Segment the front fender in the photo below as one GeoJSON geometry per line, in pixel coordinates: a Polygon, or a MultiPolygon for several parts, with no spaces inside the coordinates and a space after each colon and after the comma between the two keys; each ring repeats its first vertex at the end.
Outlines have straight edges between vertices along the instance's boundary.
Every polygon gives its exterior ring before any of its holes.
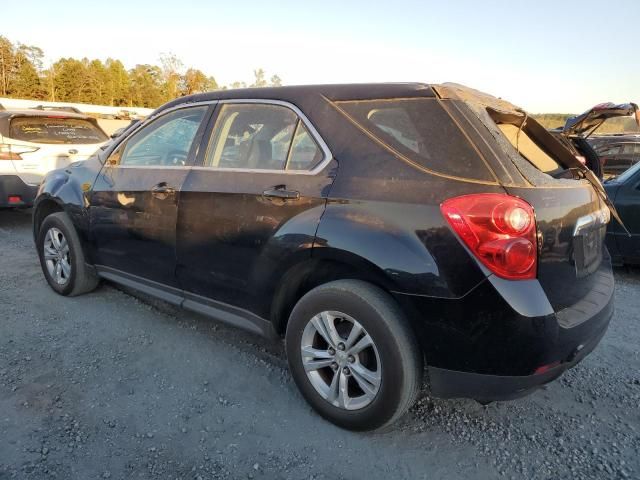
{"type": "Polygon", "coordinates": [[[88,204],[86,193],[90,190],[102,165],[96,157],[91,159],[71,165],[65,168],[52,171],[46,175],[38,190],[33,209],[33,229],[34,239],[37,238],[40,224],[49,213],[57,211],[63,211],[68,214],[77,231],[82,242],[86,258],[88,258],[87,239],[89,225],[88,204]]]}

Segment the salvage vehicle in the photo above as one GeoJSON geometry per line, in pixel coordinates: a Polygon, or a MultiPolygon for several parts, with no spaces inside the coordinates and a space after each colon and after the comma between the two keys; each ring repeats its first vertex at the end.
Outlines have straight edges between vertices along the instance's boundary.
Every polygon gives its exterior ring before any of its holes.
{"type": "Polygon", "coordinates": [[[640,145],[636,154],[634,145],[618,142],[609,149],[607,139],[616,137],[602,137],[595,140],[592,135],[609,119],[629,116],[634,117],[636,125],[640,128],[640,111],[636,103],[618,104],[609,102],[599,104],[579,115],[567,119],[565,124],[561,131],[561,135],[567,139],[578,155],[583,157],[587,166],[595,172],[599,178],[608,178],[620,174],[640,159],[640,145]]]}
{"type": "Polygon", "coordinates": [[[39,185],[47,173],[53,170],[65,167],[74,162],[85,160],[97,150],[108,138],[104,131],[99,127],[95,119],[84,115],[62,112],[50,112],[38,110],[9,110],[0,112],[0,207],[26,208],[32,205],[39,185]]]}
{"type": "Polygon", "coordinates": [[[640,161],[618,176],[606,181],[604,186],[624,223],[624,228],[620,223],[612,221],[608,227],[606,243],[614,265],[640,265],[640,161]]]}
{"type": "Polygon", "coordinates": [[[613,274],[603,240],[611,209],[602,185],[556,138],[522,110],[505,101],[462,86],[408,83],[277,87],[219,91],[188,96],[170,102],[115,140],[97,157],[49,174],[39,189],[33,216],[33,233],[45,279],[59,295],[74,296],[93,290],[101,278],[137,289],[171,303],[269,338],[284,338],[291,373],[302,394],[321,416],[340,426],[356,430],[375,429],[392,423],[411,407],[421,387],[425,363],[434,396],[467,397],[486,402],[520,397],[555,379],[590,353],[605,333],[613,310],[613,274]]]}
{"type": "Polygon", "coordinates": [[[619,175],[640,161],[640,138],[634,140],[620,141],[603,144],[595,150],[600,159],[606,177],[609,178],[619,175]]]}

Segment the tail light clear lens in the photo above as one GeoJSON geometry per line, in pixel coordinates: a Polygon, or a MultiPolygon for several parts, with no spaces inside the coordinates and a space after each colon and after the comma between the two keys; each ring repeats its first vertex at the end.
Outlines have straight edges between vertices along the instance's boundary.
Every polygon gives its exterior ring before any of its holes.
{"type": "Polygon", "coordinates": [[[504,194],[475,194],[451,198],[441,204],[441,212],[452,228],[479,260],[497,276],[512,280],[535,279],[537,269],[537,240],[534,209],[531,205],[519,198],[504,194]]]}
{"type": "Polygon", "coordinates": [[[21,154],[27,153],[31,153],[39,150],[39,148],[25,145],[9,144],[0,144],[0,160],[22,160],[21,154]]]}

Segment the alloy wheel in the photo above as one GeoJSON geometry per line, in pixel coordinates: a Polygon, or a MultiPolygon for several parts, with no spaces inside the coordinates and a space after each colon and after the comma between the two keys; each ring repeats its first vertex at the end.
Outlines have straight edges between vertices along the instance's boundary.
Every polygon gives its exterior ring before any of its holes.
{"type": "Polygon", "coordinates": [[[44,257],[47,270],[50,276],[58,285],[63,286],[67,284],[70,280],[72,270],[69,252],[69,245],[64,235],[59,229],[53,227],[48,230],[44,240],[44,257]]]}
{"type": "Polygon", "coordinates": [[[315,316],[307,323],[301,338],[301,349],[303,366],[310,382],[317,392],[327,401],[336,407],[347,410],[356,410],[366,407],[374,400],[381,386],[381,363],[377,348],[373,340],[360,323],[350,316],[337,311],[323,311],[315,316]]]}

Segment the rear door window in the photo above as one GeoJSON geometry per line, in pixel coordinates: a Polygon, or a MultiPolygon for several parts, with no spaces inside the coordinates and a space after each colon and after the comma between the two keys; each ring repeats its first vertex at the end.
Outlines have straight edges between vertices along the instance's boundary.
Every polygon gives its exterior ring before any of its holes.
{"type": "Polygon", "coordinates": [[[495,178],[477,151],[453,120],[435,98],[403,99],[353,101],[336,102],[338,106],[357,124],[393,152],[431,171],[453,177],[494,182],[495,178]]]}
{"type": "Polygon", "coordinates": [[[10,127],[9,137],[13,139],[43,144],[92,144],[104,142],[108,139],[107,135],[98,127],[88,120],[75,118],[33,117],[18,117],[11,120],[10,127]]]}
{"type": "Polygon", "coordinates": [[[322,160],[323,153],[303,123],[293,110],[279,105],[253,103],[249,104],[230,104],[222,105],[215,124],[204,162],[204,166],[221,169],[278,170],[310,170],[322,160]]]}

